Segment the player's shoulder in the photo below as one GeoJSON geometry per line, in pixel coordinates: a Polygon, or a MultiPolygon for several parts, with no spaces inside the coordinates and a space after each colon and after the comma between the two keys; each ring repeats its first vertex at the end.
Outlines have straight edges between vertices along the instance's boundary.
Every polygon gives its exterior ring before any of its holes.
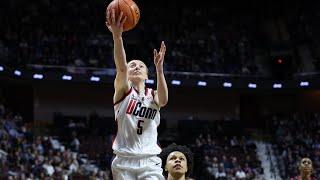
{"type": "Polygon", "coordinates": [[[146,88],[145,93],[145,95],[150,95],[154,97],[155,93],[156,95],[156,90],[152,88],[146,88]]]}
{"type": "Polygon", "coordinates": [[[114,105],[120,104],[119,103],[121,102],[132,93],[132,87],[131,87],[125,91],[120,92],[122,93],[116,92],[115,91],[114,97],[114,101],[113,99],[114,105]]]}

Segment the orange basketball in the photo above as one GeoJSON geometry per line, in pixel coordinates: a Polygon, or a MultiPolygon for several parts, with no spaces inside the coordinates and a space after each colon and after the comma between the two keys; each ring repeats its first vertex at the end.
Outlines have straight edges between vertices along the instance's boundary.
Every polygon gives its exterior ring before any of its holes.
{"type": "Polygon", "coordinates": [[[117,18],[119,16],[121,11],[123,12],[123,17],[126,16],[127,16],[126,22],[124,24],[124,31],[128,31],[132,29],[136,26],[139,21],[140,17],[140,11],[136,3],[132,0],[114,0],[108,5],[107,10],[115,9],[115,14],[117,18]]]}

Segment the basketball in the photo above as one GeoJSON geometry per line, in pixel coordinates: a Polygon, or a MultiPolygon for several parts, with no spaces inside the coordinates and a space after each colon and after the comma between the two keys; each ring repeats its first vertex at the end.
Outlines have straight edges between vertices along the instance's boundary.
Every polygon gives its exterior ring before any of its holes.
{"type": "Polygon", "coordinates": [[[132,29],[136,26],[139,21],[140,17],[140,12],[139,8],[136,3],[132,0],[114,0],[108,5],[107,10],[109,10],[114,9],[115,11],[116,18],[119,16],[121,11],[123,12],[123,17],[126,16],[127,16],[126,22],[124,24],[123,31],[128,31],[132,29]]]}

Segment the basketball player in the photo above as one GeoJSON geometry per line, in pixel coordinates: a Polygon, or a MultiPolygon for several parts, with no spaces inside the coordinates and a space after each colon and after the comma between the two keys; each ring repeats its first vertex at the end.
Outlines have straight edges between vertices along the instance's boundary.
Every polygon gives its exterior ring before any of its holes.
{"type": "Polygon", "coordinates": [[[299,166],[300,175],[295,178],[292,178],[292,180],[312,180],[317,178],[312,178],[313,168],[312,161],[308,158],[304,158],[300,161],[299,166]]]}
{"type": "Polygon", "coordinates": [[[165,147],[159,156],[161,157],[163,163],[162,165],[165,171],[165,175],[167,176],[167,180],[184,180],[191,174],[193,167],[193,154],[190,149],[185,146],[181,146],[174,144],[172,144],[166,148],[165,147]]]}
{"type": "Polygon", "coordinates": [[[156,68],[157,80],[157,90],[146,88],[145,81],[148,77],[148,70],[145,64],[139,60],[132,60],[127,63],[125,50],[122,37],[123,25],[126,20],[122,13],[116,18],[114,9],[107,11],[107,20],[106,24],[109,30],[112,32],[114,45],[114,59],[116,67],[116,76],[114,82],[115,93],[113,98],[115,117],[118,127],[118,132],[112,147],[116,156],[112,163],[112,168],[113,178],[117,180],[152,179],[163,179],[161,164],[161,160],[157,155],[161,152],[161,148],[157,144],[157,127],[160,122],[160,116],[159,112],[160,108],[166,105],[168,101],[168,90],[163,70],[163,64],[166,48],[164,42],[161,43],[161,47],[159,53],[154,48],[154,63],[156,68]]]}

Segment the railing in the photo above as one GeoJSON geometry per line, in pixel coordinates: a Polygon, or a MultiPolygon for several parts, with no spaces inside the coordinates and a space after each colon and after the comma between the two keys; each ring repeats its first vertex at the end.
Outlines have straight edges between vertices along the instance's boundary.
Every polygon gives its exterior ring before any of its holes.
{"type": "MultiPolygon", "coordinates": [[[[79,74],[91,73],[105,75],[112,75],[112,76],[116,74],[116,72],[114,68],[105,68],[89,67],[67,66],[52,65],[32,64],[27,64],[27,68],[29,69],[46,70],[59,70],[79,74]]],[[[268,78],[271,76],[269,75],[261,75],[235,74],[217,73],[213,73],[193,72],[171,71],[165,71],[165,74],[168,75],[190,77],[239,77],[245,77],[268,78]]],[[[320,71],[316,71],[312,72],[305,72],[292,74],[294,78],[310,76],[318,76],[320,75],[320,71]]]]}
{"type": "Polygon", "coordinates": [[[300,77],[311,76],[316,76],[320,75],[320,71],[316,72],[308,72],[296,73],[292,76],[296,77],[300,77]]]}
{"type": "MultiPolygon", "coordinates": [[[[315,74],[320,74],[315,72],[312,76],[300,76],[290,79],[278,79],[270,76],[264,75],[231,74],[217,73],[189,72],[171,71],[164,71],[169,85],[184,87],[203,87],[223,89],[229,88],[230,89],[242,89],[277,90],[282,89],[286,90],[299,89],[320,89],[320,79],[315,74]]],[[[22,69],[3,66],[0,66],[0,72],[1,78],[13,79],[36,80],[44,80],[81,82],[90,83],[94,82],[105,83],[113,83],[114,77],[116,74],[116,70],[112,68],[83,67],[71,66],[47,65],[33,64],[28,64],[22,69]]],[[[146,81],[147,84],[155,85],[156,76],[153,72],[149,72],[149,81],[146,81]]]]}
{"type": "MultiPolygon", "coordinates": [[[[48,65],[32,64],[27,64],[27,68],[29,69],[46,70],[57,70],[66,71],[71,73],[80,74],[90,73],[104,75],[109,75],[113,76],[116,74],[116,70],[113,68],[105,68],[87,67],[67,66],[48,65]]],[[[243,77],[247,77],[266,78],[270,76],[262,75],[256,75],[238,74],[234,74],[216,73],[212,73],[192,72],[172,71],[165,71],[166,76],[167,75],[177,76],[190,77],[232,77],[236,78],[243,77]]]]}

